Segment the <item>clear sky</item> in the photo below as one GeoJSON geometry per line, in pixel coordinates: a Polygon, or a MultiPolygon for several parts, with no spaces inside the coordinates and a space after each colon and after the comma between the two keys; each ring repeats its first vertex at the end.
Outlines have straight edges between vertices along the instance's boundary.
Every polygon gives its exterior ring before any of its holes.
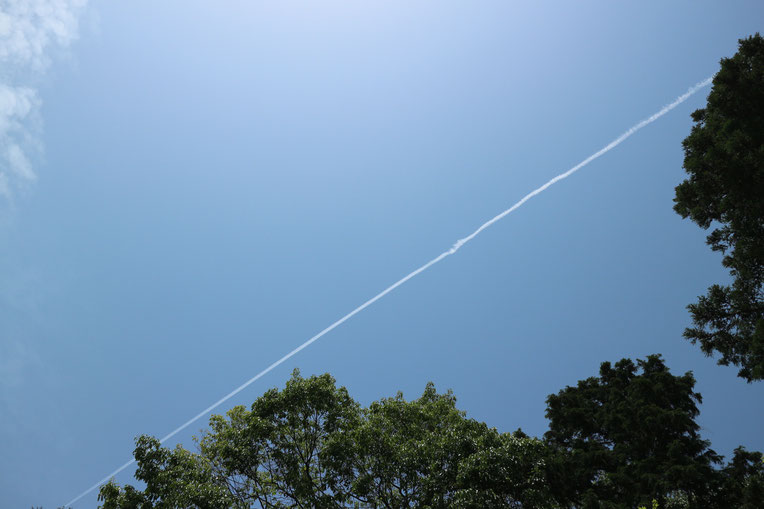
{"type": "MultiPolygon", "coordinates": [[[[764,6],[760,1],[590,2],[420,1],[170,1],[0,0],[0,441],[0,507],[55,507],[67,502],[130,458],[136,434],[162,436],[326,326],[439,253],[539,185],[577,163],[717,70],[719,58],[735,54],[738,39],[762,29],[764,6]]],[[[596,373],[602,361],[662,353],[674,374],[693,370],[703,399],[699,421],[713,448],[728,456],[737,444],[764,451],[764,383],[749,385],[680,337],[690,320],[685,306],[726,275],[700,229],[672,212],[673,188],[683,179],[681,142],[691,127],[690,112],[704,104],[707,88],[581,171],[538,196],[449,258],[402,286],[252,385],[223,406],[249,403],[269,388],[282,385],[296,366],[306,375],[329,372],[363,404],[403,391],[408,399],[419,396],[427,381],[454,392],[462,410],[500,430],[544,434],[545,397],[596,373]]],[[[205,419],[174,437],[189,448],[205,419]]],[[[95,492],[74,507],[95,507],[95,492]]],[[[130,468],[116,479],[130,483],[130,468]]]]}

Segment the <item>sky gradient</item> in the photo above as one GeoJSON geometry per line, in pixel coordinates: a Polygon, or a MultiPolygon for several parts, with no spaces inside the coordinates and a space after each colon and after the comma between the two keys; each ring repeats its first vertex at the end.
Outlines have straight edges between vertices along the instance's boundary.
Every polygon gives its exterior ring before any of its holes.
{"type": "MultiPolygon", "coordinates": [[[[510,5],[504,2],[129,2],[38,2],[73,14],[36,53],[0,52],[0,136],[4,155],[16,144],[28,162],[26,174],[11,156],[1,160],[7,184],[0,211],[0,507],[61,506],[130,458],[136,434],[165,435],[331,323],[449,247],[535,188],[593,153],[718,69],[718,59],[735,53],[738,39],[756,32],[764,15],[760,2],[615,5],[605,2],[510,5]],[[2,87],[30,97],[29,105],[2,99],[2,87]]],[[[563,182],[548,189],[446,260],[402,286],[241,392],[223,407],[248,403],[271,387],[282,386],[295,366],[305,374],[329,372],[363,404],[401,391],[414,399],[431,379],[440,390],[453,389],[460,409],[498,429],[540,435],[546,430],[545,397],[596,373],[601,361],[662,353],[674,374],[693,370],[703,399],[699,421],[713,448],[726,456],[738,445],[763,450],[764,384],[747,384],[680,337],[690,319],[685,307],[714,282],[727,280],[718,256],[704,245],[704,232],[672,211],[673,188],[683,179],[681,141],[690,131],[689,113],[704,104],[706,89],[563,182]]],[[[205,420],[174,437],[188,447],[205,420]]],[[[74,507],[95,507],[94,493],[74,507]]],[[[129,468],[116,480],[129,483],[129,468]]]]}

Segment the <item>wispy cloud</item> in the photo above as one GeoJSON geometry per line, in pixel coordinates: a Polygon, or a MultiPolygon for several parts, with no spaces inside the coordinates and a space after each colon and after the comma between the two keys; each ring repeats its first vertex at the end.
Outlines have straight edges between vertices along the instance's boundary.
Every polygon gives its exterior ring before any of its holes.
{"type": "Polygon", "coordinates": [[[35,180],[36,176],[31,161],[31,154],[39,147],[34,126],[42,102],[34,86],[50,63],[50,53],[56,49],[66,48],[78,36],[78,17],[88,0],[0,0],[0,196],[11,201],[14,188],[23,186],[35,180]]]}
{"type": "Polygon", "coordinates": [[[11,199],[11,185],[19,181],[28,182],[35,179],[36,175],[32,169],[29,159],[23,148],[33,146],[31,133],[27,126],[29,120],[39,108],[40,102],[34,89],[22,86],[16,87],[0,83],[0,194],[11,199]]]}

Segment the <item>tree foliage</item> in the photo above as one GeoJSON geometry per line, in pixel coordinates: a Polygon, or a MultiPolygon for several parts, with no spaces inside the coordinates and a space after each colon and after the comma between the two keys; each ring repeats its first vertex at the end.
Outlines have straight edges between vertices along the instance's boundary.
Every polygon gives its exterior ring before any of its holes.
{"type": "Polygon", "coordinates": [[[711,492],[716,473],[712,464],[721,460],[699,435],[699,427],[695,421],[701,396],[693,390],[695,381],[691,373],[680,376],[672,375],[659,356],[655,355],[636,362],[624,358],[613,366],[608,362],[602,363],[599,377],[591,377],[548,397],[546,414],[550,422],[550,429],[545,436],[548,442],[561,450],[555,465],[555,492],[560,499],[584,507],[619,508],[650,507],[654,498],[662,508],[679,493],[686,495],[690,502],[700,501],[711,492]]]}
{"type": "Polygon", "coordinates": [[[557,507],[546,486],[544,465],[549,449],[543,442],[520,433],[504,434],[468,418],[456,408],[452,393],[438,394],[432,384],[428,384],[421,398],[408,402],[399,394],[362,409],[328,374],[305,379],[295,372],[282,391],[272,389],[256,400],[249,410],[239,406],[210,420],[210,429],[199,441],[199,453],[192,453],[180,447],[170,450],[162,447],[154,437],[138,437],[135,455],[138,465],[136,478],[147,485],[143,491],[129,485],[121,487],[112,481],[100,489],[104,509],[207,507],[214,508],[387,508],[420,507],[424,508],[557,507]]]}
{"type": "Polygon", "coordinates": [[[707,244],[714,250],[724,254],[723,263],[734,279],[730,285],[715,284],[694,304],[688,305],[695,326],[685,331],[685,337],[699,345],[707,355],[720,353],[719,364],[740,366],[739,376],[750,382],[764,379],[764,41],[758,33],[739,42],[739,51],[731,58],[722,59],[720,72],[714,77],[706,107],[691,114],[695,124],[683,144],[685,153],[684,167],[689,177],[676,188],[675,211],[684,218],[688,217],[704,229],[715,226],[707,238],[707,244]]]}
{"type": "Polygon", "coordinates": [[[520,434],[502,434],[480,422],[468,418],[455,407],[455,399],[451,393],[438,394],[432,384],[428,384],[422,396],[414,401],[406,402],[401,394],[372,404],[365,413],[363,423],[340,445],[349,452],[344,474],[358,498],[370,507],[488,508],[493,507],[555,507],[545,482],[544,464],[547,448],[542,442],[520,434]]]}
{"type": "Polygon", "coordinates": [[[762,453],[747,451],[742,447],[738,447],[734,452],[732,460],[722,469],[720,479],[720,486],[714,497],[716,507],[726,507],[738,509],[761,509],[764,505],[764,458],[762,453]]]}
{"type": "Polygon", "coordinates": [[[208,507],[238,507],[234,498],[214,474],[211,463],[204,457],[190,452],[179,446],[172,450],[162,447],[156,438],[145,436],[136,438],[136,447],[134,454],[138,467],[135,474],[136,479],[145,483],[146,487],[141,491],[129,485],[122,488],[111,482],[101,487],[99,499],[103,501],[102,509],[126,509],[208,507]]]}
{"type": "Polygon", "coordinates": [[[298,508],[557,509],[570,508],[601,509],[759,509],[764,498],[764,465],[761,454],[738,448],[732,461],[721,469],[712,466],[721,460],[700,437],[695,420],[701,398],[694,390],[693,375],[673,376],[658,355],[642,360],[602,364],[599,377],[588,378],[547,398],[550,430],[541,441],[520,431],[506,434],[470,418],[457,408],[452,392],[440,394],[429,383],[420,398],[407,402],[400,393],[362,408],[329,374],[304,378],[296,371],[283,390],[271,389],[249,407],[236,406],[224,416],[211,416],[210,427],[198,441],[198,451],[163,448],[157,439],[143,435],[136,440],[137,480],[143,483],[144,489],[109,482],[99,491],[103,509],[246,508],[298,508]]]}
{"type": "Polygon", "coordinates": [[[359,405],[350,397],[345,389],[336,387],[334,379],[327,374],[303,379],[296,371],[283,391],[272,389],[256,400],[249,411],[240,405],[229,411],[227,417],[213,416],[210,421],[211,430],[200,441],[200,454],[211,463],[218,480],[223,481],[240,506],[270,508],[293,507],[344,507],[351,495],[338,480],[334,466],[345,452],[337,448],[326,448],[327,444],[336,437],[345,436],[358,426],[361,416],[359,405]]]}

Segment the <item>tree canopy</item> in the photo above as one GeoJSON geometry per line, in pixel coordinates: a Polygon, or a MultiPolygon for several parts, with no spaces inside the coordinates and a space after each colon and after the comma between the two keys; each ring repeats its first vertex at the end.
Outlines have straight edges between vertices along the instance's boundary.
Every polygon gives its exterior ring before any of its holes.
{"type": "Polygon", "coordinates": [[[588,378],[547,398],[550,431],[540,440],[522,432],[502,433],[460,412],[451,391],[441,394],[429,383],[420,398],[407,402],[400,393],[362,408],[329,374],[304,378],[296,371],[283,390],[271,389],[249,407],[236,406],[224,416],[211,416],[209,429],[197,440],[198,452],[164,448],[154,437],[140,436],[136,440],[137,479],[146,487],[118,486],[113,480],[99,490],[102,509],[197,508],[400,508],[461,509],[538,508],[634,509],[641,507],[668,509],[758,509],[764,489],[764,465],[761,454],[738,448],[732,461],[721,469],[712,466],[721,460],[700,436],[696,419],[701,396],[695,392],[693,375],[673,376],[658,355],[642,360],[602,364],[599,377],[588,378]]]}
{"type": "Polygon", "coordinates": [[[642,505],[649,507],[654,499],[662,506],[680,494],[692,502],[703,500],[712,491],[716,472],[712,466],[721,459],[699,435],[699,427],[695,420],[699,412],[697,404],[701,402],[701,395],[693,391],[695,380],[690,372],[680,376],[672,375],[659,356],[654,355],[635,363],[626,358],[613,365],[608,362],[602,363],[599,377],[591,377],[548,397],[546,414],[551,428],[545,435],[546,441],[562,450],[557,464],[561,479],[556,490],[559,497],[576,505],[581,504],[585,507],[632,508],[642,505]]]}
{"type": "Polygon", "coordinates": [[[198,442],[199,453],[192,453],[182,448],[166,449],[153,437],[141,436],[136,440],[137,479],[146,485],[144,490],[111,482],[101,488],[99,497],[105,509],[212,507],[217,508],[344,508],[348,507],[382,508],[420,507],[443,508],[558,507],[548,490],[544,468],[548,447],[541,441],[519,433],[501,433],[467,417],[456,408],[452,393],[438,394],[431,383],[418,400],[406,401],[401,394],[362,408],[328,374],[303,378],[296,371],[283,390],[272,389],[256,400],[249,410],[240,406],[210,420],[210,428],[198,442]]]}
{"type": "Polygon", "coordinates": [[[733,280],[729,285],[715,284],[695,303],[688,306],[695,326],[686,330],[684,336],[700,346],[707,355],[720,354],[719,363],[739,366],[739,376],[750,382],[764,378],[764,39],[758,34],[739,41],[739,50],[733,57],[721,59],[721,68],[714,78],[706,107],[691,114],[695,123],[690,134],[683,142],[685,156],[683,165],[689,177],[676,188],[674,210],[684,218],[689,218],[704,229],[714,227],[707,239],[707,244],[724,255],[722,263],[729,270],[733,280]]]}

